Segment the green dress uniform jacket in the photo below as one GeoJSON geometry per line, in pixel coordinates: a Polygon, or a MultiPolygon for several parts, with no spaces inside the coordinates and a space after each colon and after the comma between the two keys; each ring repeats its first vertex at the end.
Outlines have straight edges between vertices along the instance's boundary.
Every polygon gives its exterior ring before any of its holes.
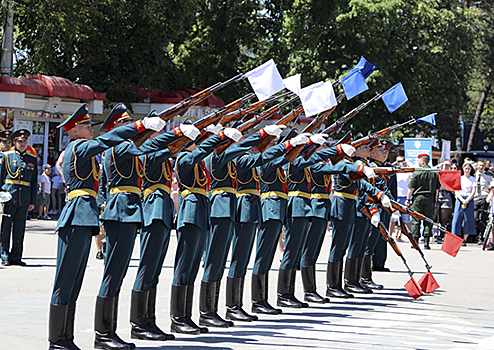
{"type": "Polygon", "coordinates": [[[35,205],[37,197],[38,173],[37,160],[36,156],[26,151],[22,153],[14,149],[3,153],[3,159],[0,176],[1,174],[2,191],[9,192],[12,196],[11,203],[16,206],[28,206],[31,204],[35,205]]]}

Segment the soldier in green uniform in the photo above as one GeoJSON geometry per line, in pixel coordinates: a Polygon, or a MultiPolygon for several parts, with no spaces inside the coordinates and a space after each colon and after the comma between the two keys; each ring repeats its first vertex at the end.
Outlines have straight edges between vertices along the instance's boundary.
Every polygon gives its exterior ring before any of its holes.
{"type": "Polygon", "coordinates": [[[255,146],[265,137],[269,135],[279,135],[282,129],[274,125],[265,128],[227,149],[220,155],[213,153],[206,160],[206,166],[209,171],[211,182],[210,188],[211,192],[211,225],[207,242],[204,264],[204,272],[201,284],[200,301],[200,325],[215,327],[226,327],[233,326],[233,322],[222,319],[217,313],[220,284],[223,274],[237,216],[236,178],[237,176],[236,165],[233,160],[247,152],[255,146]]]}
{"type": "Polygon", "coordinates": [[[218,132],[215,128],[207,130],[217,134],[210,137],[195,148],[194,144],[178,156],[175,167],[175,172],[180,192],[180,203],[177,218],[177,230],[178,240],[174,268],[174,274],[171,295],[171,332],[194,334],[209,332],[207,328],[198,326],[191,320],[194,283],[198,271],[206,239],[210,226],[211,205],[208,196],[210,187],[210,175],[203,161],[214,149],[219,143],[229,138],[236,141],[242,136],[238,129],[226,128],[218,132]]]}
{"type": "MultiPolygon", "coordinates": [[[[412,176],[412,178],[408,185],[409,187],[406,200],[405,205],[409,206],[411,205],[412,210],[416,211],[430,218],[433,217],[435,203],[437,198],[440,185],[439,181],[439,177],[437,173],[432,171],[415,171],[412,176]],[[410,202],[413,195],[413,203],[410,202]]],[[[429,242],[432,235],[432,224],[425,221],[423,222],[424,228],[424,245],[425,249],[430,249],[429,242]]],[[[420,237],[420,220],[412,217],[412,233],[415,239],[418,241],[420,237]]],[[[429,163],[430,159],[428,154],[420,154],[418,157],[418,165],[425,169],[430,169],[429,163]]]]}
{"type": "MultiPolygon", "coordinates": [[[[374,254],[372,260],[372,267],[374,271],[390,271],[385,265],[387,257],[387,247],[388,243],[382,234],[378,240],[378,241],[374,250],[374,254]]],[[[389,151],[391,146],[391,141],[387,140],[380,140],[380,144],[379,148],[382,166],[387,167],[392,167],[393,165],[388,162],[389,151]]],[[[384,178],[387,186],[393,198],[397,199],[397,179],[396,174],[384,174],[384,178]]],[[[386,213],[384,213],[384,221],[386,227],[390,227],[390,216],[386,213]]],[[[393,212],[395,218],[400,215],[398,211],[393,212]]],[[[388,231],[391,235],[392,230],[388,231]]]]}
{"type": "MultiPolygon", "coordinates": [[[[309,167],[317,163],[326,161],[329,157],[339,154],[344,154],[349,155],[354,153],[354,148],[349,145],[338,145],[335,147],[329,147],[316,152],[307,160],[300,156],[291,164],[285,165],[285,170],[288,175],[288,197],[287,216],[285,236],[285,247],[279,271],[278,286],[278,294],[277,305],[280,306],[297,308],[304,307],[308,307],[307,303],[300,302],[295,296],[295,281],[297,268],[300,264],[303,248],[306,243],[312,215],[311,196],[310,192],[311,186],[311,180],[309,167]]],[[[309,146],[313,143],[320,145],[325,142],[325,138],[321,134],[317,134],[310,137],[309,146]]]]}
{"type": "MultiPolygon", "coordinates": [[[[66,181],[66,190],[69,202],[64,206],[57,225],[58,238],[57,265],[50,307],[49,326],[49,337],[50,349],[60,349],[75,350],[79,349],[74,343],[74,323],[76,303],[81,287],[87,263],[91,242],[91,238],[99,233],[99,210],[96,204],[97,188],[100,173],[95,156],[107,149],[137,135],[149,128],[156,128],[157,122],[149,119],[142,120],[108,133],[93,140],[93,133],[92,122],[88,113],[88,104],[83,104],[80,108],[60,125],[68,132],[71,140],[64,153],[63,174],[66,181]]],[[[111,328],[114,321],[112,318],[107,325],[111,328]]]]}
{"type": "Polygon", "coordinates": [[[4,130],[0,132],[0,152],[5,152],[10,150],[11,149],[12,141],[11,139],[12,133],[10,130],[4,130]]]}
{"type": "Polygon", "coordinates": [[[33,209],[36,203],[37,195],[38,174],[37,161],[36,156],[27,151],[28,141],[30,134],[29,130],[21,129],[12,133],[11,137],[14,145],[14,149],[3,153],[3,160],[1,163],[0,178],[0,182],[2,190],[8,192],[12,195],[12,199],[4,204],[4,213],[8,215],[3,217],[1,232],[1,253],[2,265],[6,266],[13,265],[26,266],[26,263],[22,261],[23,243],[25,232],[25,228],[28,211],[33,209]],[[10,244],[12,238],[12,247],[10,244]]]}
{"type": "MultiPolygon", "coordinates": [[[[387,207],[392,207],[389,198],[384,193],[364,180],[351,181],[349,175],[336,175],[334,178],[334,192],[333,201],[331,207],[331,217],[333,228],[333,235],[327,269],[327,287],[326,296],[330,297],[349,298],[354,296],[346,292],[341,286],[343,270],[342,260],[348,247],[349,241],[357,223],[357,198],[363,194],[374,196],[380,199],[383,204],[387,207]]],[[[342,161],[354,164],[351,159],[347,158],[342,161]]],[[[375,213],[375,221],[379,222],[378,213],[375,213]]],[[[361,168],[365,165],[359,165],[361,168]]]]}
{"type": "MultiPolygon", "coordinates": [[[[261,202],[259,188],[259,174],[258,167],[286,154],[287,148],[282,144],[277,145],[274,141],[269,148],[263,153],[256,153],[236,158],[237,179],[237,221],[233,235],[231,251],[231,262],[227,279],[226,298],[226,318],[232,320],[244,321],[248,322],[258,320],[257,316],[248,314],[243,308],[243,300],[244,282],[248,264],[252,250],[257,229],[261,221],[261,202]]],[[[268,126],[264,129],[271,128],[273,126],[268,126]]]]}
{"type": "MultiPolygon", "coordinates": [[[[107,203],[100,219],[105,226],[106,236],[105,266],[102,281],[96,302],[95,315],[95,348],[117,349],[132,345],[121,340],[116,333],[116,323],[109,327],[109,319],[114,319],[118,312],[118,302],[121,285],[126,274],[133,249],[137,232],[142,226],[143,220],[140,194],[139,179],[142,174],[142,166],[137,157],[161,150],[180,133],[180,126],[174,130],[147,140],[138,149],[132,141],[123,142],[106,151],[103,164],[103,169],[106,182],[99,185],[106,186],[107,196],[107,203]]],[[[132,326],[131,337],[135,338],[153,340],[166,340],[166,335],[158,334],[143,321],[143,305],[148,302],[147,293],[132,292],[131,307],[131,322],[132,326]]],[[[102,126],[107,132],[126,125],[132,122],[125,105],[119,102],[112,110],[102,126]]],[[[158,118],[148,118],[154,120],[161,120],[161,127],[165,126],[165,122],[158,118]]]]}
{"type": "MultiPolygon", "coordinates": [[[[173,170],[170,158],[173,154],[166,148],[156,152],[139,156],[143,168],[142,179],[143,200],[142,204],[143,214],[143,225],[140,235],[140,260],[132,292],[132,296],[130,318],[132,338],[150,340],[173,340],[174,336],[163,332],[156,324],[156,316],[155,312],[158,281],[169,243],[170,233],[173,227],[174,211],[174,203],[170,195],[171,182],[173,170]]],[[[166,138],[165,143],[182,134],[193,140],[200,134],[199,130],[192,125],[183,124],[172,133],[167,133],[161,136],[154,134],[162,139],[166,138]]],[[[156,112],[152,111],[147,117],[157,116],[156,112]]]]}
{"type": "MultiPolygon", "coordinates": [[[[275,254],[276,246],[284,224],[286,220],[286,211],[288,197],[287,182],[287,176],[282,166],[288,162],[285,157],[280,157],[261,165],[260,176],[261,207],[262,217],[261,227],[257,235],[257,241],[256,254],[252,277],[252,313],[272,314],[280,314],[283,310],[273,308],[268,302],[268,281],[269,271],[275,254]]],[[[290,132],[281,142],[287,151],[297,146],[306,144],[309,139],[305,134],[303,134],[287,139],[294,134],[290,132]]]]}
{"type": "MultiPolygon", "coordinates": [[[[339,162],[334,165],[327,161],[315,164],[310,167],[311,207],[311,211],[310,218],[311,222],[307,237],[304,246],[300,262],[302,279],[304,287],[304,297],[305,301],[319,303],[327,303],[330,299],[320,296],[316,289],[316,270],[315,265],[319,255],[327,229],[331,205],[330,197],[331,181],[331,175],[357,173],[363,174],[365,167],[360,167],[344,162],[339,162]]],[[[369,170],[364,171],[371,176],[373,173],[369,170]]],[[[340,143],[340,148],[345,147],[340,143]]]]}
{"type": "MultiPolygon", "coordinates": [[[[367,193],[360,192],[356,199],[356,224],[349,241],[348,254],[345,262],[344,273],[344,290],[350,293],[372,293],[372,290],[360,284],[360,277],[361,269],[364,253],[367,243],[371,226],[370,221],[362,214],[360,210],[366,201],[367,193]]],[[[368,143],[356,148],[355,161],[355,165],[369,166],[368,161],[370,152],[368,143]]],[[[370,184],[375,185],[376,177],[368,180],[370,184]]],[[[377,210],[374,205],[370,210],[373,215],[377,210]]],[[[360,133],[355,137],[358,139],[364,136],[360,133]]]]}
{"type": "MultiPolygon", "coordinates": [[[[360,284],[364,287],[377,290],[384,289],[382,285],[374,283],[372,276],[372,260],[377,244],[382,238],[382,234],[377,226],[371,226],[368,236],[367,245],[364,252],[361,270],[360,284]]],[[[383,147],[378,139],[369,144],[370,154],[369,165],[374,168],[383,166],[382,159],[382,153],[383,147]]],[[[395,199],[387,186],[385,175],[380,175],[376,177],[374,185],[385,193],[390,199],[395,199]]],[[[370,210],[371,214],[375,212],[379,213],[380,220],[384,223],[385,227],[389,227],[389,215],[380,208],[376,206],[372,206],[370,210]]],[[[395,217],[399,217],[399,212],[395,211],[394,213],[395,217]]]]}

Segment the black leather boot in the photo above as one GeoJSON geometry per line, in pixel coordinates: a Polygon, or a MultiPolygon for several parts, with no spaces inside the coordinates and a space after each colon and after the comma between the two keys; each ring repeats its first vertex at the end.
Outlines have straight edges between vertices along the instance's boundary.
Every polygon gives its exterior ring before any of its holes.
{"type": "Polygon", "coordinates": [[[360,273],[357,272],[360,267],[358,263],[358,258],[346,258],[344,276],[344,290],[348,292],[366,294],[372,293],[372,290],[368,288],[364,288],[364,287],[360,285],[359,280],[360,273]]]}
{"type": "Polygon", "coordinates": [[[370,256],[364,256],[362,259],[361,273],[360,284],[365,287],[370,289],[381,290],[383,289],[383,285],[380,285],[373,282],[372,277],[372,260],[371,262],[372,257],[370,256]]]}
{"type": "Polygon", "coordinates": [[[71,350],[81,350],[74,342],[74,330],[75,316],[76,304],[77,303],[73,302],[68,304],[67,319],[67,323],[66,336],[71,350]]]}
{"type": "Polygon", "coordinates": [[[200,300],[200,313],[199,324],[206,326],[226,328],[234,325],[232,321],[227,321],[222,318],[217,314],[217,310],[219,293],[219,287],[220,283],[219,281],[211,282],[207,282],[201,281],[200,300]]]}
{"type": "Polygon", "coordinates": [[[148,303],[149,291],[138,291],[132,290],[131,295],[130,320],[131,328],[131,339],[152,340],[157,340],[162,341],[166,340],[166,336],[154,332],[148,325],[148,303]]]}
{"type": "Polygon", "coordinates": [[[267,299],[268,291],[268,273],[264,274],[253,274],[252,277],[252,310],[250,310],[254,313],[274,315],[281,314],[283,310],[274,308],[269,304],[267,299]]]}
{"type": "Polygon", "coordinates": [[[96,301],[95,318],[95,334],[94,349],[131,349],[131,346],[127,343],[122,341],[115,333],[116,326],[115,319],[115,300],[119,296],[111,297],[102,297],[98,296],[96,301]]]}
{"type": "Polygon", "coordinates": [[[304,289],[304,301],[324,304],[329,302],[329,298],[325,298],[318,294],[316,288],[315,265],[305,267],[301,267],[301,272],[304,289]]]}
{"type": "MultiPolygon", "coordinates": [[[[190,319],[191,315],[188,314],[188,288],[193,286],[176,285],[172,285],[170,300],[171,328],[171,332],[186,334],[197,334],[201,333],[200,328],[190,319]]],[[[192,305],[190,306],[190,310],[192,310],[192,305]]],[[[190,303],[193,304],[191,299],[190,303]]]]}
{"type": "Polygon", "coordinates": [[[257,316],[248,314],[242,307],[243,303],[243,299],[244,283],[245,277],[240,277],[232,278],[228,277],[226,287],[226,305],[227,309],[225,318],[231,320],[235,321],[239,321],[250,322],[259,320],[257,316]]]}
{"type": "Polygon", "coordinates": [[[308,307],[308,304],[300,302],[294,295],[295,285],[296,269],[284,269],[280,268],[278,278],[278,293],[277,304],[278,306],[296,308],[301,308],[308,307]]]}
{"type": "Polygon", "coordinates": [[[343,265],[341,260],[337,262],[328,262],[327,267],[327,285],[326,296],[330,297],[345,298],[353,298],[353,295],[348,293],[342,289],[341,285],[342,281],[343,265]]]}
{"type": "Polygon", "coordinates": [[[156,287],[149,290],[148,301],[147,313],[148,313],[147,325],[154,333],[159,334],[165,337],[165,340],[173,340],[175,339],[174,335],[165,333],[156,325],[156,305],[157,291],[156,287]]]}
{"type": "Polygon", "coordinates": [[[68,305],[58,305],[50,304],[49,325],[49,350],[73,350],[67,338],[68,309],[68,305]]]}

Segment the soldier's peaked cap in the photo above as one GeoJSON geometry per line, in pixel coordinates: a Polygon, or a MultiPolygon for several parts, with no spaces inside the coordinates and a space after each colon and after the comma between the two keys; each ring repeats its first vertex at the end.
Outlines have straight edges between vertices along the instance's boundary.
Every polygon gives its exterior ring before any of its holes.
{"type": "Polygon", "coordinates": [[[371,151],[379,146],[380,146],[380,140],[378,139],[373,140],[369,145],[369,148],[371,151]]]}
{"type": "Polygon", "coordinates": [[[31,134],[28,130],[24,129],[20,129],[13,132],[11,137],[12,141],[21,140],[26,139],[27,140],[31,134]]]}
{"type": "Polygon", "coordinates": [[[118,103],[118,104],[114,106],[114,107],[109,114],[101,127],[103,129],[108,132],[113,129],[113,128],[118,122],[123,121],[131,121],[133,120],[128,113],[127,107],[122,103],[118,103]]]}
{"type": "Polygon", "coordinates": [[[282,143],[289,140],[290,139],[298,135],[298,133],[297,129],[293,128],[282,138],[280,138],[279,143],[282,143]]]}
{"type": "Polygon", "coordinates": [[[88,113],[89,109],[88,105],[86,104],[82,104],[72,115],[63,122],[57,126],[57,128],[64,127],[64,128],[67,132],[76,126],[82,124],[93,124],[88,113]]]}
{"type": "Polygon", "coordinates": [[[8,130],[4,130],[0,132],[0,139],[8,139],[10,140],[12,135],[12,131],[8,130]]]}
{"type": "Polygon", "coordinates": [[[391,146],[391,141],[387,140],[380,140],[380,145],[377,147],[389,150],[391,146]]]}
{"type": "Polygon", "coordinates": [[[337,141],[335,145],[340,144],[347,144],[353,141],[352,132],[350,131],[348,131],[341,139],[337,141]]]}

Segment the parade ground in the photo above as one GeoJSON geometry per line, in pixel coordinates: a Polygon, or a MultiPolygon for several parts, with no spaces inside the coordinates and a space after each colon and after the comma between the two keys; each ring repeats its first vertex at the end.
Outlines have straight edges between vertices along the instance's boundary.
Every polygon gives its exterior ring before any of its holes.
{"type": "MultiPolygon", "coordinates": [[[[457,257],[453,258],[440,250],[440,245],[434,243],[425,254],[440,288],[434,292],[413,300],[403,287],[410,277],[401,261],[389,247],[387,265],[392,272],[374,272],[374,281],[385,285],[384,290],[346,300],[333,298],[329,304],[321,305],[312,304],[306,309],[283,309],[283,314],[277,316],[259,315],[260,320],[253,323],[236,322],[235,326],[227,329],[209,328],[209,333],[195,336],[176,334],[175,341],[157,342],[135,340],[138,349],[202,349],[206,350],[229,349],[409,349],[494,349],[494,252],[482,251],[480,246],[473,244],[461,248],[457,257]]],[[[0,343],[3,349],[31,350],[48,348],[47,333],[48,313],[56,262],[57,237],[54,233],[56,221],[29,220],[27,226],[23,259],[29,266],[0,267],[0,343]]],[[[82,289],[77,304],[75,331],[75,343],[83,349],[92,349],[94,337],[93,328],[95,302],[102,276],[103,262],[95,259],[96,250],[93,243],[82,289]]],[[[169,311],[171,282],[176,244],[176,237],[173,233],[158,287],[157,313],[158,325],[167,333],[170,329],[169,311]]],[[[125,341],[130,341],[129,307],[131,291],[139,259],[139,244],[137,239],[129,270],[121,289],[117,332],[125,341]]],[[[417,252],[411,249],[409,243],[404,242],[399,244],[417,282],[426,270],[423,261],[417,252]]],[[[328,232],[317,266],[318,292],[325,293],[325,276],[330,236],[328,232]]],[[[270,303],[276,305],[277,274],[280,256],[277,252],[270,275],[270,303]]],[[[243,305],[250,313],[250,283],[251,269],[248,271],[243,305]]],[[[196,281],[193,320],[198,321],[200,272],[196,281]]],[[[219,314],[225,316],[225,281],[220,293],[219,314]]],[[[297,274],[296,295],[303,299],[302,280],[297,274]]]]}

